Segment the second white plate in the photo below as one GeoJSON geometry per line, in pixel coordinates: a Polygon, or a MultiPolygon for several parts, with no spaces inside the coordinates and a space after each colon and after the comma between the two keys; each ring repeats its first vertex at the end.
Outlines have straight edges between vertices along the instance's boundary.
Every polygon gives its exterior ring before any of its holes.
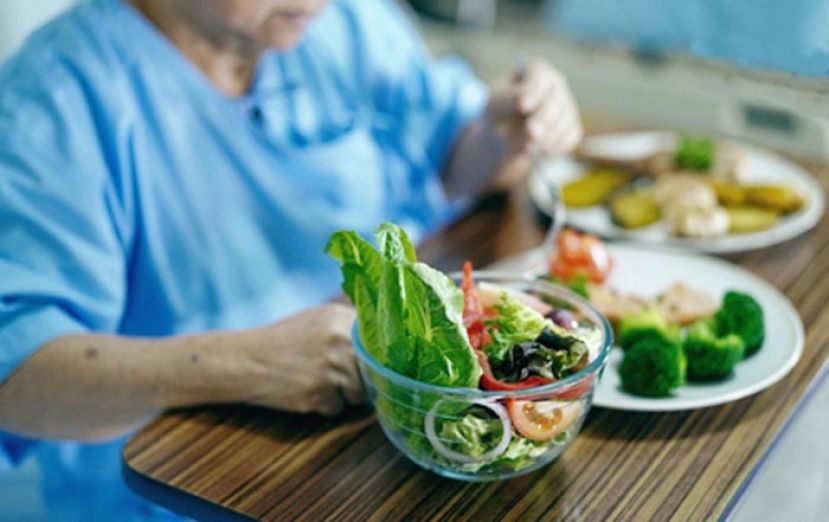
{"type": "MultiPolygon", "coordinates": [[[[785,296],[765,281],[735,265],[714,258],[665,250],[651,250],[627,244],[609,244],[608,248],[615,261],[614,268],[607,284],[612,288],[645,296],[656,295],[676,281],[681,281],[710,292],[719,299],[728,290],[738,290],[752,295],[762,307],[765,316],[766,336],[762,348],[754,355],[738,364],[733,376],[723,381],[712,383],[689,383],[677,389],[672,396],[664,398],[649,398],[634,396],[621,389],[618,368],[623,355],[620,349],[615,347],[593,398],[596,406],[622,410],[641,411],[678,411],[718,405],[757,393],[782,379],[794,366],[802,354],[804,342],[803,324],[797,312],[785,296]]],[[[497,262],[492,269],[536,275],[544,265],[541,251],[537,249],[497,262]]]]}
{"type": "MultiPolygon", "coordinates": [[[[615,238],[659,245],[667,245],[696,251],[714,253],[739,252],[757,249],[784,242],[808,231],[819,221],[824,211],[824,193],[822,187],[802,167],[770,151],[757,147],[731,142],[733,146],[745,155],[751,183],[786,183],[800,190],[807,198],[805,207],[792,215],[784,217],[772,228],[764,231],[744,234],[730,234],[722,237],[699,239],[677,237],[671,234],[661,222],[638,230],[626,230],[614,224],[605,206],[598,205],[581,209],[568,209],[567,221],[574,227],[607,238],[615,238]]],[[[553,201],[551,194],[551,186],[561,187],[565,183],[579,177],[589,167],[570,158],[566,157],[543,163],[534,171],[529,180],[531,197],[538,208],[548,215],[552,215],[553,201]]],[[[592,136],[584,143],[597,152],[622,158],[634,158],[643,156],[675,139],[674,134],[666,132],[641,132],[592,136]]]]}

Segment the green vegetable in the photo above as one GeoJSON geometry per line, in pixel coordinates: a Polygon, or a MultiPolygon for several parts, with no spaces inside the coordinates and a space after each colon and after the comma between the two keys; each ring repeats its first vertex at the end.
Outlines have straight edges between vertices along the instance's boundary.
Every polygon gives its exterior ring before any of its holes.
{"type": "Polygon", "coordinates": [[[486,322],[487,326],[493,341],[484,348],[488,358],[491,362],[496,363],[502,361],[513,346],[522,342],[535,340],[549,323],[538,311],[510,297],[505,291],[501,296],[501,300],[493,307],[497,314],[495,318],[486,322]]]}
{"type": "Polygon", "coordinates": [[[523,343],[517,347],[525,351],[526,367],[530,375],[535,375],[546,378],[561,379],[579,371],[588,364],[590,351],[586,340],[559,326],[552,322],[548,322],[547,326],[533,343],[523,343]],[[537,353],[527,353],[527,344],[531,348],[535,345],[537,353]]]}
{"type": "Polygon", "coordinates": [[[689,380],[697,380],[701,381],[721,379],[731,374],[735,366],[744,356],[745,345],[742,339],[734,334],[729,334],[723,337],[717,335],[713,321],[709,320],[704,320],[691,325],[687,330],[683,346],[687,362],[687,375],[689,380]]]}
{"type": "Polygon", "coordinates": [[[393,224],[383,224],[376,230],[379,252],[353,231],[340,231],[331,236],[325,251],[341,263],[344,291],[357,309],[361,340],[368,352],[382,364],[399,373],[426,383],[444,386],[476,387],[482,370],[468,340],[462,321],[463,295],[460,289],[444,274],[416,261],[414,248],[403,230],[393,224]]]}
{"type": "Polygon", "coordinates": [[[481,408],[473,408],[459,420],[445,421],[438,432],[438,436],[445,445],[455,451],[471,457],[480,457],[497,446],[503,435],[503,426],[500,420],[491,416],[481,408]]]}
{"type": "Polygon", "coordinates": [[[627,172],[604,169],[598,169],[587,172],[582,178],[566,183],[561,189],[561,196],[564,203],[567,207],[584,207],[598,204],[604,202],[615,189],[629,182],[632,176],[627,172]]]}
{"type": "Polygon", "coordinates": [[[540,278],[565,287],[577,294],[587,299],[590,299],[588,283],[590,282],[584,274],[579,274],[566,281],[551,275],[545,275],[540,278]]]}
{"type": "Polygon", "coordinates": [[[623,388],[633,394],[654,397],[668,396],[673,389],[683,384],[686,370],[686,360],[678,343],[661,336],[647,336],[637,340],[626,351],[619,370],[623,388]]]}
{"type": "Polygon", "coordinates": [[[637,229],[659,221],[662,215],[662,211],[651,190],[633,188],[617,191],[610,199],[608,204],[613,222],[626,229],[637,229]]]}
{"type": "Polygon", "coordinates": [[[546,379],[560,379],[577,372],[586,366],[589,358],[589,349],[585,343],[571,336],[572,342],[565,348],[555,349],[534,341],[524,342],[516,345],[507,351],[503,359],[492,366],[493,374],[496,379],[508,383],[520,382],[530,377],[540,377],[546,379]]]}
{"type": "Polygon", "coordinates": [[[559,379],[564,378],[583,369],[587,364],[589,357],[589,350],[586,344],[581,341],[576,341],[569,349],[561,350],[556,350],[544,349],[537,352],[539,355],[534,362],[533,359],[526,365],[530,375],[537,375],[541,377],[553,379],[559,379]]]}
{"type": "MultiPolygon", "coordinates": [[[[350,298],[358,313],[359,334],[366,349],[378,362],[398,373],[431,384],[460,387],[476,387],[482,370],[472,350],[462,323],[463,294],[449,278],[416,260],[414,248],[405,233],[395,225],[383,224],[376,230],[377,249],[354,232],[345,231],[334,234],[325,249],[328,253],[341,263],[344,291],[350,298]]],[[[437,394],[429,393],[394,384],[378,374],[372,379],[377,393],[375,405],[381,417],[392,429],[402,432],[413,451],[431,458],[434,452],[423,434],[425,415],[441,397],[437,394]]]]}
{"type": "MultiPolygon", "coordinates": [[[[496,459],[486,464],[467,464],[454,466],[467,472],[481,472],[486,473],[504,470],[517,471],[524,469],[536,463],[536,459],[551,450],[555,446],[565,444],[574,435],[574,430],[567,430],[550,441],[534,441],[513,433],[512,439],[504,453],[496,459]]],[[[442,460],[439,456],[437,460],[442,460]]]]}
{"type": "Polygon", "coordinates": [[[648,337],[663,338],[667,340],[677,341],[679,338],[679,333],[677,328],[668,324],[668,323],[658,310],[654,308],[650,308],[641,312],[623,317],[619,323],[618,332],[618,343],[622,348],[627,349],[640,340],[648,337]]]}
{"type": "Polygon", "coordinates": [[[745,344],[745,357],[749,356],[756,352],[762,346],[765,335],[763,310],[755,299],[746,294],[734,291],[730,291],[725,294],[721,307],[714,317],[718,336],[722,337],[731,334],[735,334],[741,338],[745,344]]]}
{"type": "Polygon", "coordinates": [[[675,165],[681,169],[701,172],[710,170],[714,163],[715,149],[714,141],[708,138],[695,138],[684,135],[678,137],[676,150],[674,158],[675,165]]]}
{"type": "MultiPolygon", "coordinates": [[[[548,452],[555,446],[565,444],[573,436],[573,432],[569,430],[564,432],[551,441],[534,441],[518,435],[514,434],[505,452],[499,457],[489,463],[477,463],[461,464],[449,461],[433,451],[425,438],[418,442],[418,446],[424,453],[424,457],[441,463],[446,466],[455,468],[468,473],[491,473],[504,470],[517,471],[524,469],[536,463],[536,459],[548,452]]],[[[500,433],[500,426],[497,431],[500,433]]]]}
{"type": "Polygon", "coordinates": [[[515,435],[503,455],[486,466],[485,469],[505,469],[517,471],[528,467],[535,463],[535,459],[546,453],[555,445],[560,444],[564,444],[572,435],[569,430],[564,432],[552,441],[539,442],[515,435]]]}

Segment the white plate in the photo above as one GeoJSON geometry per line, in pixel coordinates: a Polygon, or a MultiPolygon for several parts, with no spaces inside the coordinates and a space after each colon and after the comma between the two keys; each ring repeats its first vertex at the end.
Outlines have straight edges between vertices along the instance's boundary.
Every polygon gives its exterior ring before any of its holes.
{"type": "MultiPolygon", "coordinates": [[[[649,250],[629,244],[611,244],[607,246],[616,261],[608,285],[619,290],[646,296],[655,295],[677,281],[683,281],[695,287],[707,290],[719,298],[728,290],[733,289],[751,294],[762,307],[765,317],[766,335],[763,346],[757,353],[738,364],[732,377],[716,383],[689,383],[675,390],[673,396],[659,399],[639,397],[626,393],[621,389],[618,368],[622,358],[621,350],[615,347],[594,396],[594,405],[614,409],[636,411],[678,411],[718,405],[754,394],[770,386],[785,376],[800,358],[804,343],[804,334],[802,321],[790,302],[773,286],[737,266],[715,258],[665,250],[649,250]]],[[[537,249],[498,262],[492,269],[536,275],[544,265],[541,251],[537,249]]]]}
{"type": "MultiPolygon", "coordinates": [[[[745,154],[749,182],[789,184],[800,190],[807,198],[806,206],[799,211],[783,218],[771,229],[755,233],[731,234],[717,238],[695,239],[677,237],[670,234],[662,222],[637,230],[627,230],[615,225],[605,207],[601,205],[580,209],[568,209],[567,220],[574,227],[608,238],[616,238],[634,241],[675,246],[691,250],[714,253],[739,252],[762,248],[786,241],[806,232],[816,225],[824,211],[824,191],[808,172],[796,164],[770,151],[744,144],[728,143],[745,154]]],[[[592,136],[585,141],[585,145],[595,152],[622,158],[634,158],[643,156],[674,141],[676,135],[666,132],[643,132],[592,136]]],[[[587,167],[571,158],[562,158],[541,163],[530,178],[530,193],[535,204],[549,216],[552,212],[551,184],[560,187],[565,183],[579,177],[587,167]]]]}

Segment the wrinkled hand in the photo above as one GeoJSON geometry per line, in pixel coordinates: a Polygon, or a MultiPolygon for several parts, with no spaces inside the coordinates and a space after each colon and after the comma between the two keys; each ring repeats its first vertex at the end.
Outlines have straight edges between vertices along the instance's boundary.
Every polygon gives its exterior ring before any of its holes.
{"type": "Polygon", "coordinates": [[[259,382],[253,385],[258,392],[247,401],[253,404],[294,412],[336,415],[348,405],[358,404],[364,401],[364,395],[350,334],[355,317],[353,308],[340,304],[330,304],[293,315],[268,327],[250,332],[258,338],[245,348],[246,355],[258,368],[255,373],[259,382]]]}
{"type": "Polygon", "coordinates": [[[507,163],[524,158],[535,150],[547,156],[563,155],[570,152],[581,142],[583,131],[577,107],[566,81],[561,73],[544,60],[530,60],[527,64],[493,86],[486,112],[486,120],[491,129],[503,141],[507,163]]]}

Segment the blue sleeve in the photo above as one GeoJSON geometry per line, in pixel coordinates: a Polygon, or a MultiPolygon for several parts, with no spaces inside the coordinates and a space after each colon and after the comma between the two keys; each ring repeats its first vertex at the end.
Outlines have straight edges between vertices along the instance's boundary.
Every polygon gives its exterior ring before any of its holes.
{"type": "MultiPolygon", "coordinates": [[[[115,332],[122,311],[125,294],[125,245],[128,240],[123,195],[113,178],[99,130],[108,124],[89,81],[77,67],[33,51],[29,57],[25,51],[0,69],[0,244],[0,382],[4,381],[23,361],[45,343],[64,334],[87,331],[115,332]]],[[[100,83],[112,89],[112,81],[100,83]]]]}
{"type": "Polygon", "coordinates": [[[21,437],[7,432],[0,431],[0,471],[14,468],[20,465],[25,459],[29,455],[42,443],[39,440],[21,437]]]}
{"type": "Polygon", "coordinates": [[[350,0],[356,5],[361,19],[366,81],[377,111],[390,116],[398,134],[413,157],[423,154],[436,173],[442,169],[458,134],[472,119],[481,115],[488,98],[487,88],[458,57],[450,57],[438,60],[432,57],[416,30],[394,0],[350,0]]]}

